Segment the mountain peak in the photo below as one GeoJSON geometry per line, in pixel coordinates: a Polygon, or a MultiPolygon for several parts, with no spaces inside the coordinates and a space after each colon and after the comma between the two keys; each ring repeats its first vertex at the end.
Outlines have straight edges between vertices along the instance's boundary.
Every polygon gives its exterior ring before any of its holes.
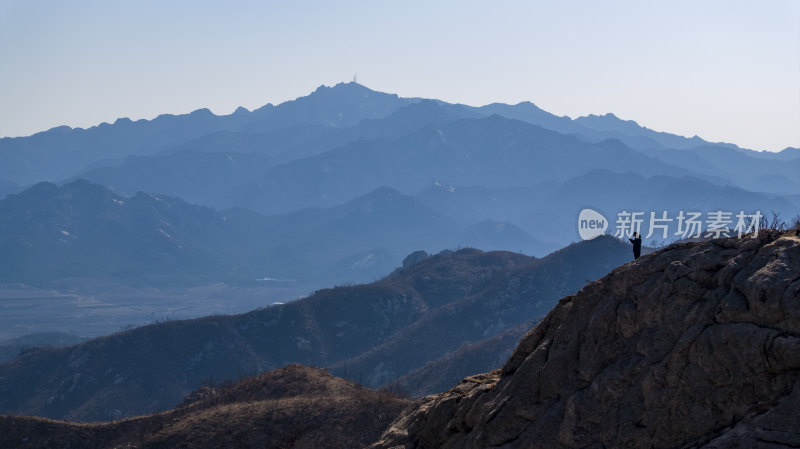
{"type": "Polygon", "coordinates": [[[533,109],[542,110],[536,104],[530,101],[521,101],[523,102],[519,102],[516,106],[520,106],[529,108],[533,109]]]}
{"type": "Polygon", "coordinates": [[[372,94],[379,93],[370,89],[356,82],[340,82],[332,86],[321,85],[314,90],[310,95],[316,95],[333,93],[337,93],[339,92],[351,94],[355,92],[374,93],[372,94]]]}

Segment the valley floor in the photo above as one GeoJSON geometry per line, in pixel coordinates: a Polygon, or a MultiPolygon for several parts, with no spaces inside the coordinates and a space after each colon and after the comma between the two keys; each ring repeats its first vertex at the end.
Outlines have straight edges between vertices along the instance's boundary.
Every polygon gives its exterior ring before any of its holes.
{"type": "Polygon", "coordinates": [[[262,281],[248,286],[231,286],[221,283],[182,288],[137,288],[115,284],[105,284],[85,286],[80,290],[72,289],[49,289],[15,285],[0,285],[0,341],[34,333],[59,332],[82,337],[96,337],[110,334],[128,328],[160,321],[196,318],[209,315],[242,313],[278,302],[286,302],[309,293],[307,287],[287,282],[262,281]]]}

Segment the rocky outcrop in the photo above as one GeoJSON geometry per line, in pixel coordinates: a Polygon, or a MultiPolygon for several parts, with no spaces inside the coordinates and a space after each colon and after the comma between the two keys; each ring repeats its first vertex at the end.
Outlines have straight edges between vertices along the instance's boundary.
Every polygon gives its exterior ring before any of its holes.
{"type": "Polygon", "coordinates": [[[525,335],[505,366],[493,372],[465,379],[447,393],[425,397],[403,413],[371,448],[609,448],[626,447],[659,448],[800,447],[800,239],[793,234],[762,230],[757,239],[733,238],[673,245],[616,269],[601,280],[588,284],[577,295],[565,297],[539,325],[525,335]]]}

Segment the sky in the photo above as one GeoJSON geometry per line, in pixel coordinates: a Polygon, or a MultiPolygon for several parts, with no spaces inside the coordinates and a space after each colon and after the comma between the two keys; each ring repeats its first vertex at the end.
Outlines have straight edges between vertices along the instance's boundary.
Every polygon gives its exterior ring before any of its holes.
{"type": "Polygon", "coordinates": [[[358,77],[358,82],[372,89],[408,97],[423,97],[478,106],[493,102],[516,103],[527,100],[554,114],[571,116],[612,113],[655,130],[733,143],[749,149],[777,151],[789,146],[800,147],[800,0],[735,1],[501,1],[266,1],[87,1],[0,0],[0,136],[22,136],[62,125],[85,128],[122,117],[151,119],[162,113],[180,114],[207,107],[217,114],[230,114],[238,105],[250,109],[307,95],[320,85],[332,85],[358,77]]]}

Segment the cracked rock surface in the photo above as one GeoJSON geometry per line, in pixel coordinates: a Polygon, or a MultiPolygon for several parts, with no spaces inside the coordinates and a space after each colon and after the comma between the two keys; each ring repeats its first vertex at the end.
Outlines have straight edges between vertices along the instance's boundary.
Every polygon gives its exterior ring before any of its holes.
{"type": "Polygon", "coordinates": [[[571,296],[563,298],[550,314],[524,337],[504,367],[493,372],[465,379],[448,392],[423,398],[403,412],[372,448],[669,448],[800,447],[800,237],[763,229],[757,238],[732,238],[672,245],[623,266],[571,296]]]}

